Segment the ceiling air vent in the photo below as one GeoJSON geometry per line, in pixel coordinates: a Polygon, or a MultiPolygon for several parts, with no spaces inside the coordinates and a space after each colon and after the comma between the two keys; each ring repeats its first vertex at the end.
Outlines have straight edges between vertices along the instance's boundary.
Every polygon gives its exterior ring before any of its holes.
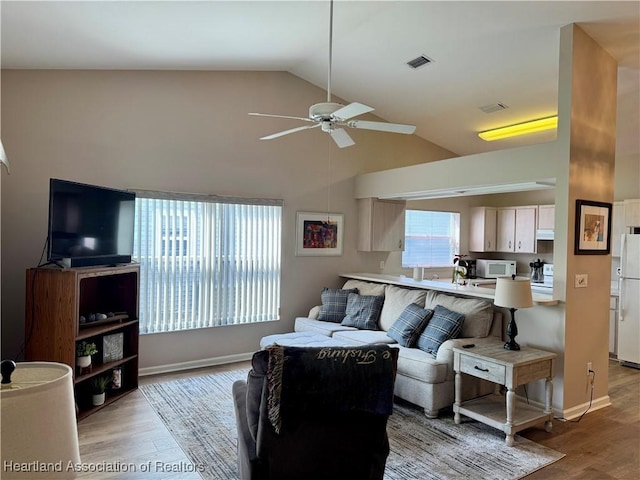
{"type": "Polygon", "coordinates": [[[510,108],[505,104],[500,102],[496,102],[496,103],[486,105],[478,107],[480,110],[487,114],[492,113],[510,108]]]}
{"type": "Polygon", "coordinates": [[[424,55],[420,56],[407,62],[407,63],[411,68],[416,69],[423,66],[433,62],[434,61],[424,55]]]}

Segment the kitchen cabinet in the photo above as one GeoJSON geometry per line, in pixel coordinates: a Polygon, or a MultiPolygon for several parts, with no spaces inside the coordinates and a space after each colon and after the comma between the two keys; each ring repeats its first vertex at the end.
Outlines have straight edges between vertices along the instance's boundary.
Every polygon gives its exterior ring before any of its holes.
{"type": "Polygon", "coordinates": [[[473,207],[470,211],[470,229],[469,250],[475,252],[491,252],[496,251],[496,235],[497,209],[492,207],[473,207]]]}
{"type": "Polygon", "coordinates": [[[373,198],[358,199],[358,251],[383,251],[387,252],[404,250],[405,230],[405,216],[406,202],[402,201],[384,200],[373,198]]]}
{"type": "Polygon", "coordinates": [[[514,244],[515,246],[515,208],[500,208],[497,212],[497,251],[502,252],[511,252],[515,251],[514,244]]]}
{"type": "Polygon", "coordinates": [[[26,285],[25,358],[30,361],[48,361],[68,364],[74,371],[74,390],[79,420],[110,404],[136,389],[138,385],[138,349],[139,327],[138,315],[139,265],[124,265],[115,267],[53,268],[31,268],[27,270],[26,285]],[[113,382],[108,389],[105,404],[95,407],[91,403],[91,382],[98,376],[120,379],[119,384],[113,382]],[[76,368],[76,345],[83,341],[94,343],[99,351],[92,356],[91,366],[84,369],[76,368]],[[104,313],[107,318],[89,321],[98,313],[104,313]]]}
{"type": "Polygon", "coordinates": [[[620,257],[621,245],[621,236],[624,231],[625,233],[625,210],[623,202],[614,202],[612,210],[612,224],[611,247],[611,253],[613,257],[620,257]]]}
{"type": "Polygon", "coordinates": [[[555,220],[555,205],[538,205],[538,230],[554,230],[555,220]]]}
{"type": "Polygon", "coordinates": [[[515,251],[521,253],[536,253],[536,231],[537,207],[517,207],[516,210],[515,243],[515,251]]]}
{"type": "Polygon", "coordinates": [[[611,248],[611,255],[614,257],[620,257],[621,235],[628,232],[629,227],[636,227],[640,226],[640,199],[629,199],[622,201],[614,202],[612,210],[612,225],[611,248]]]}
{"type": "Polygon", "coordinates": [[[623,201],[624,207],[624,227],[636,227],[640,226],[640,199],[628,199],[623,201]]]}
{"type": "Polygon", "coordinates": [[[501,252],[532,253],[536,253],[536,242],[535,242],[537,210],[536,206],[525,206],[521,207],[513,207],[499,208],[497,211],[497,251],[501,252]]]}

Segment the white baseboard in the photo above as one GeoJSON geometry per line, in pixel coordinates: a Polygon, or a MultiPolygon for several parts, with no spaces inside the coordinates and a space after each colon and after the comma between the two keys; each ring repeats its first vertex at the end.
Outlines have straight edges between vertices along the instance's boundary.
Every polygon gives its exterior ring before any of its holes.
{"type": "MultiPolygon", "coordinates": [[[[588,413],[607,407],[611,405],[610,398],[607,394],[606,396],[594,399],[589,409],[589,401],[566,410],[559,410],[553,407],[554,417],[564,420],[571,420],[580,417],[588,408],[588,413]]],[[[543,403],[533,400],[529,400],[528,403],[541,409],[543,411],[545,407],[543,403]]],[[[521,401],[527,403],[527,399],[519,395],[516,397],[521,401]]]]}
{"type": "Polygon", "coordinates": [[[589,402],[584,403],[563,411],[562,419],[571,420],[579,417],[584,414],[584,412],[588,410],[589,413],[607,407],[611,405],[610,397],[607,395],[593,400],[590,409],[589,406],[589,402]]]}
{"type": "Polygon", "coordinates": [[[143,376],[175,372],[200,368],[227,364],[244,361],[251,360],[254,352],[237,354],[219,357],[215,357],[193,361],[170,364],[140,368],[139,371],[139,376],[143,376]]]}

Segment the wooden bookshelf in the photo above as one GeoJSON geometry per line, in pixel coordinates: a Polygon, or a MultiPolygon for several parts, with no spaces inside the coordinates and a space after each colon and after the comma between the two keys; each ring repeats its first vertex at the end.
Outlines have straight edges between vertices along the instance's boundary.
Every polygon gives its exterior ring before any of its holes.
{"type": "Polygon", "coordinates": [[[109,267],[52,268],[33,268],[26,271],[26,320],[25,325],[26,359],[30,361],[48,361],[64,363],[74,369],[74,387],[79,420],[89,415],[136,389],[138,385],[139,303],[139,265],[125,265],[109,267]],[[91,406],[90,380],[99,375],[110,375],[116,367],[121,368],[121,387],[117,389],[111,388],[107,390],[105,403],[97,407],[91,406]],[[80,371],[76,366],[76,343],[82,340],[95,343],[99,352],[92,356],[91,368],[80,371]],[[104,337],[121,333],[122,342],[121,358],[104,361],[104,337]],[[118,312],[106,319],[92,322],[80,323],[80,316],[87,318],[91,313],[118,312]]]}

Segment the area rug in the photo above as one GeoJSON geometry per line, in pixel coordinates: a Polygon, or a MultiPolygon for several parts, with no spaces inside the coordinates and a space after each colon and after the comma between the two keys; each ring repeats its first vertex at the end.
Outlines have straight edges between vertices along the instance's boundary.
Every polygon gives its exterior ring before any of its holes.
{"type": "MultiPolygon", "coordinates": [[[[495,429],[469,419],[457,426],[453,421],[453,413],[445,412],[437,419],[427,419],[421,409],[404,402],[395,404],[393,415],[389,418],[388,429],[391,451],[387,461],[385,480],[456,480],[460,479],[509,480],[521,478],[562,458],[563,454],[516,435],[515,447],[506,446],[503,434],[495,429]]],[[[236,463],[236,428],[231,386],[235,380],[246,379],[247,369],[225,372],[144,385],[140,389],[193,464],[202,467],[200,473],[204,480],[232,480],[238,478],[236,463]]]]}

